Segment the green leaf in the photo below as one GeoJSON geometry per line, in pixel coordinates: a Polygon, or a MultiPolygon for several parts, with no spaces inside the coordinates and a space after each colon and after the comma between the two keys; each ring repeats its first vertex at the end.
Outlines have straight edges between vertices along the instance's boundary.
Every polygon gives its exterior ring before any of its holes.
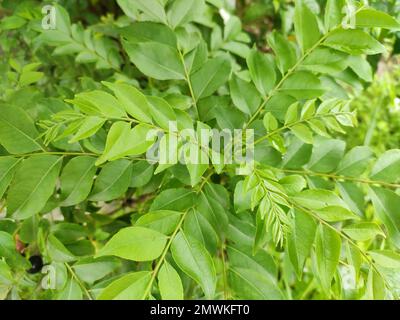
{"type": "Polygon", "coordinates": [[[314,140],[312,131],[305,125],[303,124],[297,124],[293,126],[290,129],[294,135],[298,137],[298,138],[306,143],[311,144],[312,144],[314,140]]]}
{"type": "Polygon", "coordinates": [[[37,82],[44,77],[44,73],[35,71],[28,71],[30,72],[25,72],[21,74],[19,81],[19,85],[22,87],[27,86],[29,85],[37,82]]]}
{"type": "Polygon", "coordinates": [[[139,159],[139,161],[133,164],[132,167],[132,179],[130,185],[131,188],[135,188],[144,186],[148,183],[149,183],[153,176],[154,172],[154,166],[150,164],[145,161],[140,161],[139,159]]]}
{"type": "Polygon", "coordinates": [[[287,126],[295,123],[298,119],[298,112],[299,104],[296,102],[289,107],[285,116],[285,126],[287,126]]]}
{"type": "Polygon", "coordinates": [[[296,0],[295,10],[294,23],[296,34],[297,40],[302,48],[303,52],[305,52],[314,46],[319,40],[321,36],[316,15],[314,15],[305,3],[301,0],[296,0]]]}
{"type": "Polygon", "coordinates": [[[400,152],[399,148],[394,150],[390,150],[384,153],[377,161],[371,172],[371,179],[384,181],[387,182],[397,182],[400,178],[400,152]]]}
{"type": "Polygon", "coordinates": [[[400,250],[400,217],[398,214],[398,208],[400,208],[400,196],[395,193],[395,192],[381,188],[374,187],[370,189],[370,194],[375,210],[375,212],[378,218],[385,226],[388,232],[390,242],[392,242],[400,250]]]}
{"type": "Polygon", "coordinates": [[[298,175],[291,175],[283,178],[279,180],[279,184],[283,186],[288,193],[289,194],[293,194],[301,192],[305,187],[306,189],[307,183],[306,181],[302,176],[298,175]]]}
{"type": "Polygon", "coordinates": [[[138,9],[133,2],[132,2],[128,0],[117,0],[117,3],[124,13],[129,17],[133,19],[136,19],[139,14],[138,13],[138,9]]]}
{"type": "Polygon", "coordinates": [[[385,237],[385,235],[378,225],[375,223],[365,222],[361,222],[359,223],[350,225],[343,228],[343,231],[353,239],[357,241],[366,241],[374,239],[376,236],[380,235],[384,237],[385,237]]]}
{"type": "Polygon", "coordinates": [[[177,37],[173,30],[167,26],[162,24],[148,21],[137,21],[132,23],[127,27],[121,29],[120,34],[126,39],[128,43],[155,42],[164,44],[169,46],[176,50],[177,46],[177,37]]]}
{"type": "Polygon", "coordinates": [[[144,94],[134,87],[123,83],[117,83],[103,82],[103,84],[113,91],[115,95],[120,103],[124,108],[126,112],[134,118],[142,122],[151,123],[151,118],[149,115],[150,107],[144,94]]]}
{"type": "Polygon", "coordinates": [[[222,208],[229,209],[231,202],[230,195],[228,191],[225,186],[221,185],[210,182],[205,185],[204,190],[206,195],[221,204],[222,208]]]}
{"type": "Polygon", "coordinates": [[[82,257],[91,256],[95,254],[96,249],[92,242],[93,241],[91,241],[87,239],[83,239],[79,240],[74,243],[69,244],[65,244],[66,248],[73,254],[76,256],[82,257]]]}
{"type": "Polygon", "coordinates": [[[333,192],[331,191],[320,189],[306,190],[293,197],[294,200],[301,205],[308,208],[317,210],[326,208],[328,206],[336,206],[340,207],[347,208],[346,204],[333,192]]]}
{"type": "Polygon", "coordinates": [[[61,262],[69,262],[77,260],[77,258],[63,245],[59,239],[58,239],[53,235],[49,235],[49,236],[47,240],[47,251],[52,261],[61,262]]]}
{"type": "Polygon", "coordinates": [[[72,267],[78,277],[82,280],[92,285],[94,282],[103,278],[114,271],[114,270],[120,266],[119,261],[114,258],[106,257],[95,259],[91,257],[87,258],[81,260],[73,265],[72,267]]]}
{"type": "Polygon", "coordinates": [[[346,203],[348,205],[352,212],[356,213],[360,217],[364,217],[364,213],[365,197],[364,193],[359,186],[354,183],[350,182],[338,182],[337,185],[341,196],[346,203]]]}
{"type": "Polygon", "coordinates": [[[185,211],[189,208],[193,206],[194,202],[194,191],[187,189],[169,189],[160,193],[154,200],[150,208],[150,211],[162,210],[166,210],[185,211]]]}
{"type": "MultiPolygon", "coordinates": [[[[29,268],[29,264],[25,258],[16,250],[16,245],[12,235],[3,231],[0,231],[0,256],[3,257],[8,265],[17,270],[21,270],[29,268]]],[[[0,279],[1,281],[1,276],[0,279]]]]}
{"type": "Polygon", "coordinates": [[[272,115],[273,114],[269,112],[267,113],[266,113],[263,119],[263,123],[265,128],[267,131],[267,132],[274,131],[278,128],[279,125],[277,119],[272,115]]]}
{"type": "Polygon", "coordinates": [[[231,267],[240,268],[248,268],[258,272],[259,273],[270,279],[271,283],[275,285],[277,291],[279,291],[276,278],[277,274],[277,267],[273,258],[265,250],[261,249],[255,254],[253,254],[252,250],[246,246],[236,244],[236,246],[227,246],[228,259],[231,267]]]}
{"type": "Polygon", "coordinates": [[[392,251],[386,250],[372,250],[374,251],[369,251],[368,253],[373,259],[376,263],[383,267],[388,268],[399,269],[400,267],[400,256],[399,254],[392,251]]]}
{"type": "Polygon", "coordinates": [[[356,147],[349,151],[343,158],[340,162],[338,167],[336,171],[337,174],[352,177],[356,177],[361,175],[366,170],[369,163],[373,156],[372,150],[368,147],[356,147]]]}
{"type": "Polygon", "coordinates": [[[120,158],[124,157],[127,150],[129,149],[126,144],[129,142],[137,142],[134,140],[130,140],[131,126],[128,122],[119,121],[114,123],[109,130],[105,147],[102,156],[96,161],[96,165],[100,165],[108,160],[115,158],[120,158]]]}
{"type": "Polygon", "coordinates": [[[184,296],[183,288],[181,280],[178,273],[176,271],[169,263],[165,261],[162,266],[158,274],[158,283],[160,291],[161,296],[163,300],[183,300],[184,296]]]}
{"type": "Polygon", "coordinates": [[[82,112],[92,115],[101,116],[107,118],[121,118],[126,116],[124,109],[120,104],[116,98],[110,94],[106,92],[98,90],[88,92],[84,92],[76,95],[73,100],[69,101],[78,107],[82,112]]]}
{"type": "Polygon", "coordinates": [[[301,113],[301,119],[304,120],[308,120],[312,118],[315,115],[316,111],[315,100],[310,100],[306,102],[302,108],[301,113]]]}
{"type": "Polygon", "coordinates": [[[179,26],[183,25],[196,19],[200,13],[200,16],[205,9],[205,5],[203,0],[177,0],[172,3],[167,15],[169,23],[173,29],[179,26]]]}
{"type": "Polygon", "coordinates": [[[297,63],[297,56],[295,48],[291,42],[290,42],[283,36],[279,33],[275,31],[268,35],[268,43],[275,53],[277,65],[282,74],[284,74],[297,63]]]}
{"type": "Polygon", "coordinates": [[[328,31],[340,25],[343,20],[343,15],[342,11],[345,6],[346,2],[345,0],[328,0],[326,5],[325,14],[325,27],[327,31],[328,31]]]}
{"type": "Polygon", "coordinates": [[[189,237],[187,237],[181,230],[174,239],[171,246],[172,255],[179,268],[183,271],[200,285],[207,299],[212,299],[214,295],[216,287],[216,273],[212,258],[200,242],[189,237]]]}
{"type": "Polygon", "coordinates": [[[251,78],[253,82],[258,90],[265,98],[274,87],[276,80],[276,76],[274,64],[273,60],[270,56],[260,53],[255,47],[250,53],[247,59],[247,63],[249,70],[251,78]]]}
{"type": "Polygon", "coordinates": [[[80,156],[81,157],[76,157],[70,160],[63,170],[61,177],[61,206],[72,206],[80,203],[84,201],[90,193],[93,183],[96,170],[95,164],[96,159],[92,157],[80,156]]]}
{"type": "Polygon", "coordinates": [[[23,221],[22,225],[21,223],[21,228],[19,232],[19,238],[22,242],[27,243],[31,243],[37,240],[38,229],[39,225],[39,219],[37,215],[33,215],[33,216],[23,221]]]}
{"type": "Polygon", "coordinates": [[[317,226],[315,222],[312,217],[300,210],[294,210],[294,227],[288,239],[287,245],[288,247],[289,257],[298,277],[301,277],[306,259],[308,258],[312,247],[314,242],[317,226]]]}
{"type": "Polygon", "coordinates": [[[358,280],[360,279],[360,270],[364,259],[361,253],[358,249],[358,248],[348,242],[346,242],[346,255],[348,263],[354,268],[355,274],[355,279],[358,280]]]}
{"type": "Polygon", "coordinates": [[[94,116],[90,116],[85,118],[83,122],[81,123],[77,132],[69,141],[69,143],[74,143],[92,136],[103,126],[106,121],[106,119],[100,117],[94,116]]]}
{"type": "Polygon", "coordinates": [[[236,185],[234,193],[234,203],[235,211],[238,213],[243,212],[247,210],[250,210],[251,206],[250,207],[251,196],[251,192],[245,192],[243,185],[243,181],[239,181],[236,185]]]}
{"type": "Polygon", "coordinates": [[[92,201],[109,201],[117,198],[123,195],[128,188],[130,183],[132,170],[131,161],[121,159],[121,160],[114,161],[109,163],[104,166],[96,180],[91,195],[89,199],[92,201]]]}
{"type": "Polygon", "coordinates": [[[66,285],[57,295],[57,300],[82,300],[83,293],[78,283],[73,279],[69,279],[66,285]]]}
{"type": "Polygon", "coordinates": [[[197,207],[198,211],[208,220],[215,230],[222,232],[227,228],[228,224],[228,218],[224,208],[218,201],[202,192],[198,198],[197,207]]]}
{"type": "Polygon", "coordinates": [[[336,232],[329,228],[321,224],[319,229],[318,229],[316,241],[316,253],[318,276],[323,290],[328,296],[331,287],[331,283],[332,279],[336,272],[337,267],[339,263],[340,254],[341,250],[341,238],[336,232]]]}
{"type": "Polygon", "coordinates": [[[303,142],[296,137],[289,146],[287,151],[283,158],[283,163],[282,163],[285,168],[294,169],[299,169],[303,167],[309,160],[311,155],[312,146],[303,142]]]}
{"type": "Polygon", "coordinates": [[[131,125],[129,123],[120,121],[121,122],[115,122],[110,129],[108,134],[105,148],[102,156],[96,161],[96,165],[100,165],[107,161],[113,161],[129,156],[139,155],[144,153],[154,144],[155,136],[149,138],[148,135],[152,128],[152,127],[146,124],[139,124],[131,129],[131,125]]]}
{"type": "Polygon", "coordinates": [[[372,82],[373,80],[373,71],[371,66],[368,62],[368,61],[363,58],[365,57],[359,56],[349,56],[347,60],[348,65],[359,77],[368,82],[372,82]]]}
{"type": "Polygon", "coordinates": [[[224,84],[229,79],[231,71],[231,64],[229,60],[223,56],[220,56],[209,60],[197,71],[190,76],[190,80],[192,84],[194,93],[196,100],[207,97],[211,95],[224,84]]]}
{"type": "Polygon", "coordinates": [[[21,17],[14,15],[11,16],[3,17],[1,21],[0,28],[2,30],[9,30],[18,29],[25,25],[27,22],[27,20],[21,17]]]}
{"type": "Polygon", "coordinates": [[[16,171],[13,181],[9,189],[7,200],[7,204],[8,214],[12,215],[15,219],[25,219],[41,211],[50,197],[53,193],[62,162],[62,157],[46,155],[41,155],[37,156],[33,156],[23,161],[16,171]]]}
{"type": "Polygon", "coordinates": [[[195,210],[190,210],[187,214],[185,218],[184,225],[184,232],[189,235],[203,244],[210,254],[215,254],[216,252],[219,241],[218,236],[216,232],[208,220],[199,212],[195,210]]]}
{"type": "Polygon", "coordinates": [[[275,284],[270,280],[270,278],[251,269],[245,268],[238,268],[234,267],[229,269],[229,281],[231,289],[233,290],[238,299],[249,300],[280,300],[284,298],[283,294],[277,289],[275,284]]]}
{"type": "Polygon", "coordinates": [[[28,153],[40,150],[42,149],[38,139],[39,138],[39,134],[32,121],[25,112],[25,111],[17,107],[6,106],[2,106],[0,114],[0,143],[9,153],[14,154],[28,153]]]}
{"type": "Polygon", "coordinates": [[[335,140],[325,139],[319,138],[321,139],[317,139],[313,147],[313,152],[310,160],[308,164],[308,167],[311,171],[323,173],[328,173],[333,171],[337,168],[338,164],[343,157],[346,145],[343,141],[339,140],[335,140]]]}
{"type": "Polygon", "coordinates": [[[386,51],[385,47],[374,38],[367,33],[361,30],[357,29],[350,29],[346,30],[342,29],[339,29],[332,32],[330,36],[325,40],[324,44],[337,50],[345,52],[353,55],[364,54],[373,55],[383,53],[386,51]]]}
{"type": "Polygon", "coordinates": [[[168,235],[172,234],[179,222],[182,216],[182,212],[167,210],[161,210],[157,211],[153,211],[146,214],[142,216],[136,221],[135,226],[139,226],[148,228],[159,232],[163,234],[168,235]]]}
{"type": "Polygon", "coordinates": [[[163,4],[161,1],[157,0],[139,0],[135,1],[134,6],[141,11],[142,11],[149,17],[153,20],[156,21],[160,22],[165,23],[167,22],[166,15],[163,4]]]}
{"type": "Polygon", "coordinates": [[[8,294],[12,287],[13,279],[12,273],[10,268],[5,261],[1,260],[0,263],[0,300],[4,300],[6,299],[8,294]]]}
{"type": "Polygon", "coordinates": [[[140,271],[127,274],[114,281],[105,288],[100,294],[97,299],[100,300],[136,300],[145,299],[144,295],[147,287],[151,279],[151,272],[147,271],[140,271]]]}
{"type": "Polygon", "coordinates": [[[147,97],[148,101],[149,101],[150,111],[155,122],[162,128],[166,130],[169,130],[169,122],[177,120],[176,115],[173,109],[166,100],[163,99],[158,97],[147,97]]]}
{"type": "Polygon", "coordinates": [[[8,157],[2,157],[4,158],[0,158],[0,199],[2,199],[8,187],[11,182],[14,175],[16,169],[21,160],[19,159],[8,157]]]}
{"type": "Polygon", "coordinates": [[[323,94],[325,90],[319,78],[309,72],[303,71],[299,71],[288,77],[288,78],[283,84],[281,89],[282,93],[292,96],[299,100],[304,99],[310,99],[317,98],[323,94]]]}
{"type": "Polygon", "coordinates": [[[57,4],[55,6],[55,12],[56,16],[55,17],[57,21],[56,25],[56,29],[64,33],[70,33],[71,25],[71,23],[69,15],[67,11],[61,6],[57,4]]]}
{"type": "Polygon", "coordinates": [[[356,17],[356,23],[357,27],[361,27],[361,28],[365,27],[370,28],[378,27],[393,30],[400,30],[400,23],[393,17],[388,14],[381,11],[378,11],[372,8],[366,8],[357,12],[356,17]]]}
{"type": "Polygon", "coordinates": [[[368,276],[366,287],[366,293],[364,298],[372,300],[384,300],[386,296],[386,292],[385,281],[381,275],[375,271],[374,270],[370,270],[368,276]]]}
{"type": "Polygon", "coordinates": [[[251,115],[255,113],[260,104],[261,99],[256,89],[253,84],[245,81],[235,75],[233,75],[229,83],[232,100],[235,106],[244,113],[248,115],[251,115]]]}
{"type": "MultiPolygon", "coordinates": [[[[187,163],[186,166],[189,172],[190,178],[190,183],[192,187],[193,187],[200,183],[204,174],[208,168],[209,166],[208,164],[204,164],[198,163],[200,164],[195,164],[187,163]]],[[[198,154],[200,158],[203,154],[203,156],[206,160],[208,158],[206,153],[202,150],[199,148],[198,154]]]]}
{"type": "Polygon", "coordinates": [[[302,68],[313,72],[331,74],[340,72],[346,69],[348,65],[347,54],[328,48],[317,48],[306,58],[302,64],[302,68]]]}
{"type": "Polygon", "coordinates": [[[315,211],[319,217],[326,221],[331,222],[335,222],[349,220],[359,220],[360,218],[352,212],[346,208],[339,206],[326,206],[325,208],[317,209],[315,211]]]}
{"type": "Polygon", "coordinates": [[[134,261],[149,261],[154,260],[160,256],[166,244],[167,238],[165,235],[153,230],[141,227],[129,227],[122,229],[109,240],[106,244],[95,257],[107,256],[111,255],[134,261]]]}
{"type": "Polygon", "coordinates": [[[68,244],[74,243],[75,242],[83,238],[87,237],[87,232],[85,228],[81,225],[74,223],[62,222],[64,223],[59,223],[52,226],[51,229],[53,235],[59,240],[63,243],[68,244]]]}
{"type": "Polygon", "coordinates": [[[126,51],[132,63],[145,75],[160,80],[181,80],[185,79],[185,75],[184,68],[177,50],[167,45],[155,42],[131,43],[124,41],[123,44],[126,51]]]}

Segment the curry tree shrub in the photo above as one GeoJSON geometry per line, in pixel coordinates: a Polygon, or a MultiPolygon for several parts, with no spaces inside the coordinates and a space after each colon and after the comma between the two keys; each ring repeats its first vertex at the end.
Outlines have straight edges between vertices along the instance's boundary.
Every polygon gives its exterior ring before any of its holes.
{"type": "MultiPolygon", "coordinates": [[[[400,27],[394,16],[357,2],[343,0],[279,2],[267,7],[275,13],[262,40],[244,30],[231,0],[119,0],[108,7],[111,12],[96,11],[96,1],[54,4],[31,1],[3,1],[0,42],[1,46],[0,179],[0,297],[4,299],[397,299],[400,293],[400,194],[400,150],[388,150],[377,155],[368,146],[347,147],[342,132],[358,123],[349,102],[372,80],[374,69],[369,62],[390,51],[393,35],[400,27]]],[[[256,1],[252,12],[257,16],[256,1]]]]}

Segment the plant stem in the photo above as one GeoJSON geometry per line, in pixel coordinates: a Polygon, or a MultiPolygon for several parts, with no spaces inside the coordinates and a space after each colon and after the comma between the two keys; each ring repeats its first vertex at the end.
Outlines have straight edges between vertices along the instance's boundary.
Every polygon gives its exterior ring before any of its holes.
{"type": "Polygon", "coordinates": [[[190,76],[185,63],[184,57],[181,51],[182,50],[178,50],[180,59],[185,73],[185,78],[188,85],[191,97],[193,101],[193,105],[195,109],[198,120],[200,120],[200,117],[197,105],[197,103],[192,85],[190,78],[190,76]]]}
{"type": "Polygon", "coordinates": [[[316,176],[333,179],[334,180],[343,180],[357,182],[365,184],[374,185],[380,185],[384,187],[393,188],[400,188],[400,184],[390,183],[389,183],[382,181],[372,180],[360,178],[351,177],[339,175],[323,173],[320,173],[302,170],[292,170],[288,169],[274,168],[276,170],[282,171],[282,172],[302,175],[309,176],[316,176]]]}
{"type": "Polygon", "coordinates": [[[223,242],[221,248],[221,253],[223,272],[223,284],[224,298],[225,300],[229,300],[230,299],[230,295],[228,283],[227,278],[227,265],[225,257],[226,244],[227,243],[223,242]]]}
{"type": "Polygon", "coordinates": [[[214,172],[212,169],[211,172],[205,177],[203,177],[203,180],[198,189],[197,193],[200,193],[202,189],[203,189],[206,183],[208,183],[208,181],[210,178],[214,173],[214,172]]]}
{"type": "MultiPolygon", "coordinates": [[[[163,252],[152,273],[152,275],[148,285],[142,298],[143,300],[147,298],[151,291],[152,286],[157,275],[164,261],[172,243],[180,229],[181,229],[184,221],[189,211],[193,209],[193,207],[190,208],[184,212],[177,226],[171,236],[170,236],[165,248],[164,248],[163,252]]],[[[201,192],[201,191],[205,184],[201,184],[201,189],[200,187],[198,193],[201,192]]],[[[206,178],[204,178],[206,182],[211,175],[211,174],[206,178]]]]}
{"type": "Polygon", "coordinates": [[[307,296],[314,288],[314,283],[315,279],[313,278],[309,283],[307,287],[303,292],[299,299],[300,300],[304,300],[307,296]]]}
{"type": "Polygon", "coordinates": [[[85,286],[82,282],[77,276],[71,267],[68,263],[64,263],[71,275],[77,282],[78,284],[82,289],[89,300],[93,300],[93,298],[86,287],[85,286]]]}
{"type": "Polygon", "coordinates": [[[335,117],[339,115],[347,115],[352,114],[349,112],[337,112],[339,113],[331,114],[332,113],[327,114],[323,114],[314,116],[310,118],[298,120],[290,124],[285,125],[275,130],[271,131],[271,132],[255,141],[255,145],[261,142],[266,140],[271,137],[287,129],[289,129],[299,124],[306,123],[310,121],[311,120],[317,119],[321,119],[327,117],[335,117]]]}
{"type": "Polygon", "coordinates": [[[171,245],[177,234],[181,228],[187,214],[192,208],[190,208],[182,214],[182,216],[179,222],[172,235],[170,236],[168,241],[163,251],[161,256],[156,265],[152,273],[152,275],[148,285],[146,288],[145,292],[143,295],[142,300],[144,300],[147,298],[151,291],[154,281],[158,274],[159,270],[164,262],[171,245]]]}

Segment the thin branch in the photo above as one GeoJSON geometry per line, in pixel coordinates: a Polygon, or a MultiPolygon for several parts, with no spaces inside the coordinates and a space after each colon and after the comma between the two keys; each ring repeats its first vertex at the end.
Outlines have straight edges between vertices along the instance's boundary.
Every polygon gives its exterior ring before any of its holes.
{"type": "Polygon", "coordinates": [[[81,287],[85,294],[88,298],[89,300],[93,300],[93,298],[86,287],[75,273],[71,267],[68,263],[64,263],[71,275],[77,282],[80,287],[81,287]]]}
{"type": "Polygon", "coordinates": [[[299,124],[306,123],[310,121],[310,120],[321,119],[328,117],[336,117],[340,115],[349,115],[352,113],[350,112],[337,112],[339,113],[334,113],[322,114],[318,115],[305,119],[301,119],[290,124],[285,125],[277,129],[272,131],[266,135],[256,140],[254,144],[256,145],[261,142],[266,140],[273,136],[278,134],[299,124]]]}
{"type": "Polygon", "coordinates": [[[142,300],[144,300],[147,298],[151,291],[154,281],[157,276],[160,269],[165,260],[167,254],[174,239],[181,228],[185,219],[187,214],[192,208],[190,208],[182,214],[182,216],[179,222],[172,235],[170,236],[166,246],[165,247],[162,254],[155,267],[152,273],[152,275],[148,285],[147,286],[143,295],[142,300]]]}
{"type": "Polygon", "coordinates": [[[182,54],[181,50],[178,50],[180,59],[185,73],[185,78],[188,85],[191,97],[193,101],[193,105],[195,109],[197,116],[197,117],[200,121],[200,117],[198,109],[197,104],[196,98],[194,92],[190,78],[189,72],[188,72],[184,58],[183,54],[182,54]]]}
{"type": "Polygon", "coordinates": [[[227,272],[228,268],[227,267],[227,263],[225,258],[226,244],[227,243],[223,242],[221,248],[221,253],[223,272],[223,286],[224,298],[225,300],[229,300],[230,299],[230,295],[227,277],[227,272]]]}
{"type": "MultiPolygon", "coordinates": [[[[164,262],[171,245],[177,234],[181,229],[184,221],[189,211],[193,209],[193,207],[190,208],[184,212],[177,226],[171,236],[170,236],[166,246],[163,252],[152,273],[152,275],[149,283],[142,298],[143,300],[147,298],[151,291],[154,281],[158,274],[159,270],[164,262]]],[[[205,184],[202,184],[201,187],[198,192],[201,192],[205,184]]],[[[203,178],[206,182],[211,175],[211,174],[206,178],[203,178]]]]}
{"type": "Polygon", "coordinates": [[[274,168],[274,170],[278,170],[282,172],[302,175],[307,176],[317,176],[331,179],[336,180],[342,180],[356,182],[371,185],[380,185],[384,187],[391,188],[400,188],[400,184],[384,182],[384,181],[373,180],[353,177],[346,176],[333,174],[321,173],[303,170],[294,170],[278,168],[274,168]]]}

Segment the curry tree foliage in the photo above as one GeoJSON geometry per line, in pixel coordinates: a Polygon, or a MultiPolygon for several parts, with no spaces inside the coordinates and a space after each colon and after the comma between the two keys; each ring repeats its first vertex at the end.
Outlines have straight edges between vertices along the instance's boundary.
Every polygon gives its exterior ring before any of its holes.
{"type": "Polygon", "coordinates": [[[290,17],[267,32],[266,39],[256,45],[231,7],[220,0],[118,0],[113,13],[99,19],[90,14],[82,20],[78,9],[54,4],[55,28],[43,28],[41,4],[33,1],[5,1],[5,17],[1,20],[2,71],[0,118],[0,257],[0,298],[6,299],[397,299],[400,294],[400,184],[400,149],[376,154],[366,145],[348,149],[342,135],[346,129],[357,125],[355,111],[350,108],[350,100],[373,79],[372,58],[387,54],[391,33],[400,30],[400,25],[393,16],[360,3],[342,0],[314,1],[297,0],[293,5],[274,1],[276,10],[283,6],[290,17]],[[186,139],[178,134],[184,129],[254,129],[254,163],[250,166],[215,161],[224,157],[224,150],[212,150],[202,143],[198,133],[186,139]],[[207,157],[208,164],[185,163],[165,164],[147,160],[145,154],[158,143],[160,157],[170,151],[163,142],[176,141],[172,148],[184,152],[189,146],[207,157]],[[151,130],[164,133],[163,137],[147,138],[151,130]],[[178,132],[171,132],[169,121],[177,121],[178,132]],[[355,4],[354,12],[343,9],[355,4]]]}

